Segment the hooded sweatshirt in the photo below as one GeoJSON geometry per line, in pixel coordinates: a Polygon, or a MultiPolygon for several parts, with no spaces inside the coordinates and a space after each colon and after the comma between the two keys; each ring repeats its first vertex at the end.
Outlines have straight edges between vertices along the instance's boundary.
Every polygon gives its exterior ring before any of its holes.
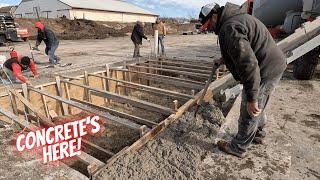
{"type": "Polygon", "coordinates": [[[239,6],[229,3],[227,3],[223,10],[218,22],[216,32],[218,34],[222,56],[226,65],[236,80],[240,81],[244,86],[247,99],[250,102],[257,101],[261,82],[270,79],[270,80],[281,76],[286,68],[286,61],[282,50],[278,47],[264,24],[254,17],[241,11],[239,6]]]}
{"type": "Polygon", "coordinates": [[[38,28],[37,42],[36,43],[37,46],[41,44],[42,40],[45,43],[47,48],[51,48],[52,46],[60,44],[55,34],[49,27],[45,26],[41,23],[37,22],[35,26],[38,28]]]}

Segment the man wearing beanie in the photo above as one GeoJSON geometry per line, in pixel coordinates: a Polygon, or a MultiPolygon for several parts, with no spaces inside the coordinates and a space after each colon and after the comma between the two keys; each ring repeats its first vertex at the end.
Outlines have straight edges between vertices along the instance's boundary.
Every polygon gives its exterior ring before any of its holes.
{"type": "Polygon", "coordinates": [[[286,61],[281,49],[279,49],[264,24],[254,17],[246,13],[241,11],[239,6],[229,3],[222,7],[216,4],[209,4],[203,7],[200,12],[199,19],[205,29],[213,31],[218,35],[222,57],[217,63],[225,64],[235,79],[239,81],[244,87],[242,94],[242,98],[238,129],[237,135],[233,138],[231,142],[223,141],[219,141],[217,145],[220,150],[238,157],[242,158],[251,143],[262,144],[266,133],[264,129],[267,120],[266,113],[266,108],[271,94],[280,80],[286,67],[286,61]]]}
{"type": "Polygon", "coordinates": [[[51,29],[40,22],[36,22],[34,27],[38,29],[38,32],[36,44],[34,48],[32,49],[37,50],[39,50],[38,47],[41,43],[43,40],[46,46],[45,52],[49,57],[49,61],[52,65],[56,65],[58,63],[59,59],[55,54],[55,52],[57,49],[59,45],[59,42],[55,34],[51,29]]]}

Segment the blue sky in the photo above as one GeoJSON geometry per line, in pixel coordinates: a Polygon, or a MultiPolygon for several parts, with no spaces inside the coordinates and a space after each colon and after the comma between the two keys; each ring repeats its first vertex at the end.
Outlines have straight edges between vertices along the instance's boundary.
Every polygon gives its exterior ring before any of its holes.
{"type": "MultiPolygon", "coordinates": [[[[215,2],[221,5],[225,4],[227,0],[173,0],[127,0],[127,1],[135,4],[141,7],[149,10],[158,14],[163,17],[186,17],[188,18],[197,16],[199,11],[202,6],[208,3],[215,2]]],[[[17,5],[22,0],[0,0],[0,6],[3,5],[17,5]]],[[[229,2],[232,2],[237,4],[241,4],[246,0],[229,0],[229,2]]]]}

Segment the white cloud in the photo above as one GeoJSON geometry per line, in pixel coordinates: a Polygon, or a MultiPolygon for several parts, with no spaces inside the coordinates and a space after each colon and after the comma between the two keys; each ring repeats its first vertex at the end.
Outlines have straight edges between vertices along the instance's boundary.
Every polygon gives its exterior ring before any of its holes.
{"type": "Polygon", "coordinates": [[[9,6],[9,4],[1,3],[0,2],[0,7],[7,6],[9,6]]]}

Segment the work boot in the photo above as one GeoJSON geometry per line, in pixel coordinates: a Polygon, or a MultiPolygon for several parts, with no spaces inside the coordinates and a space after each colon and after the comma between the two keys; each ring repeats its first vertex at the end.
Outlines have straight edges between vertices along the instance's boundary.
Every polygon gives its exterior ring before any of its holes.
{"type": "Polygon", "coordinates": [[[264,139],[266,136],[266,132],[261,128],[259,128],[252,142],[252,143],[257,145],[261,145],[265,144],[264,139]]]}
{"type": "Polygon", "coordinates": [[[244,158],[245,156],[245,154],[243,153],[236,152],[233,150],[231,148],[230,142],[229,142],[222,140],[217,143],[219,150],[225,152],[225,153],[233,155],[240,158],[244,158]]]}

